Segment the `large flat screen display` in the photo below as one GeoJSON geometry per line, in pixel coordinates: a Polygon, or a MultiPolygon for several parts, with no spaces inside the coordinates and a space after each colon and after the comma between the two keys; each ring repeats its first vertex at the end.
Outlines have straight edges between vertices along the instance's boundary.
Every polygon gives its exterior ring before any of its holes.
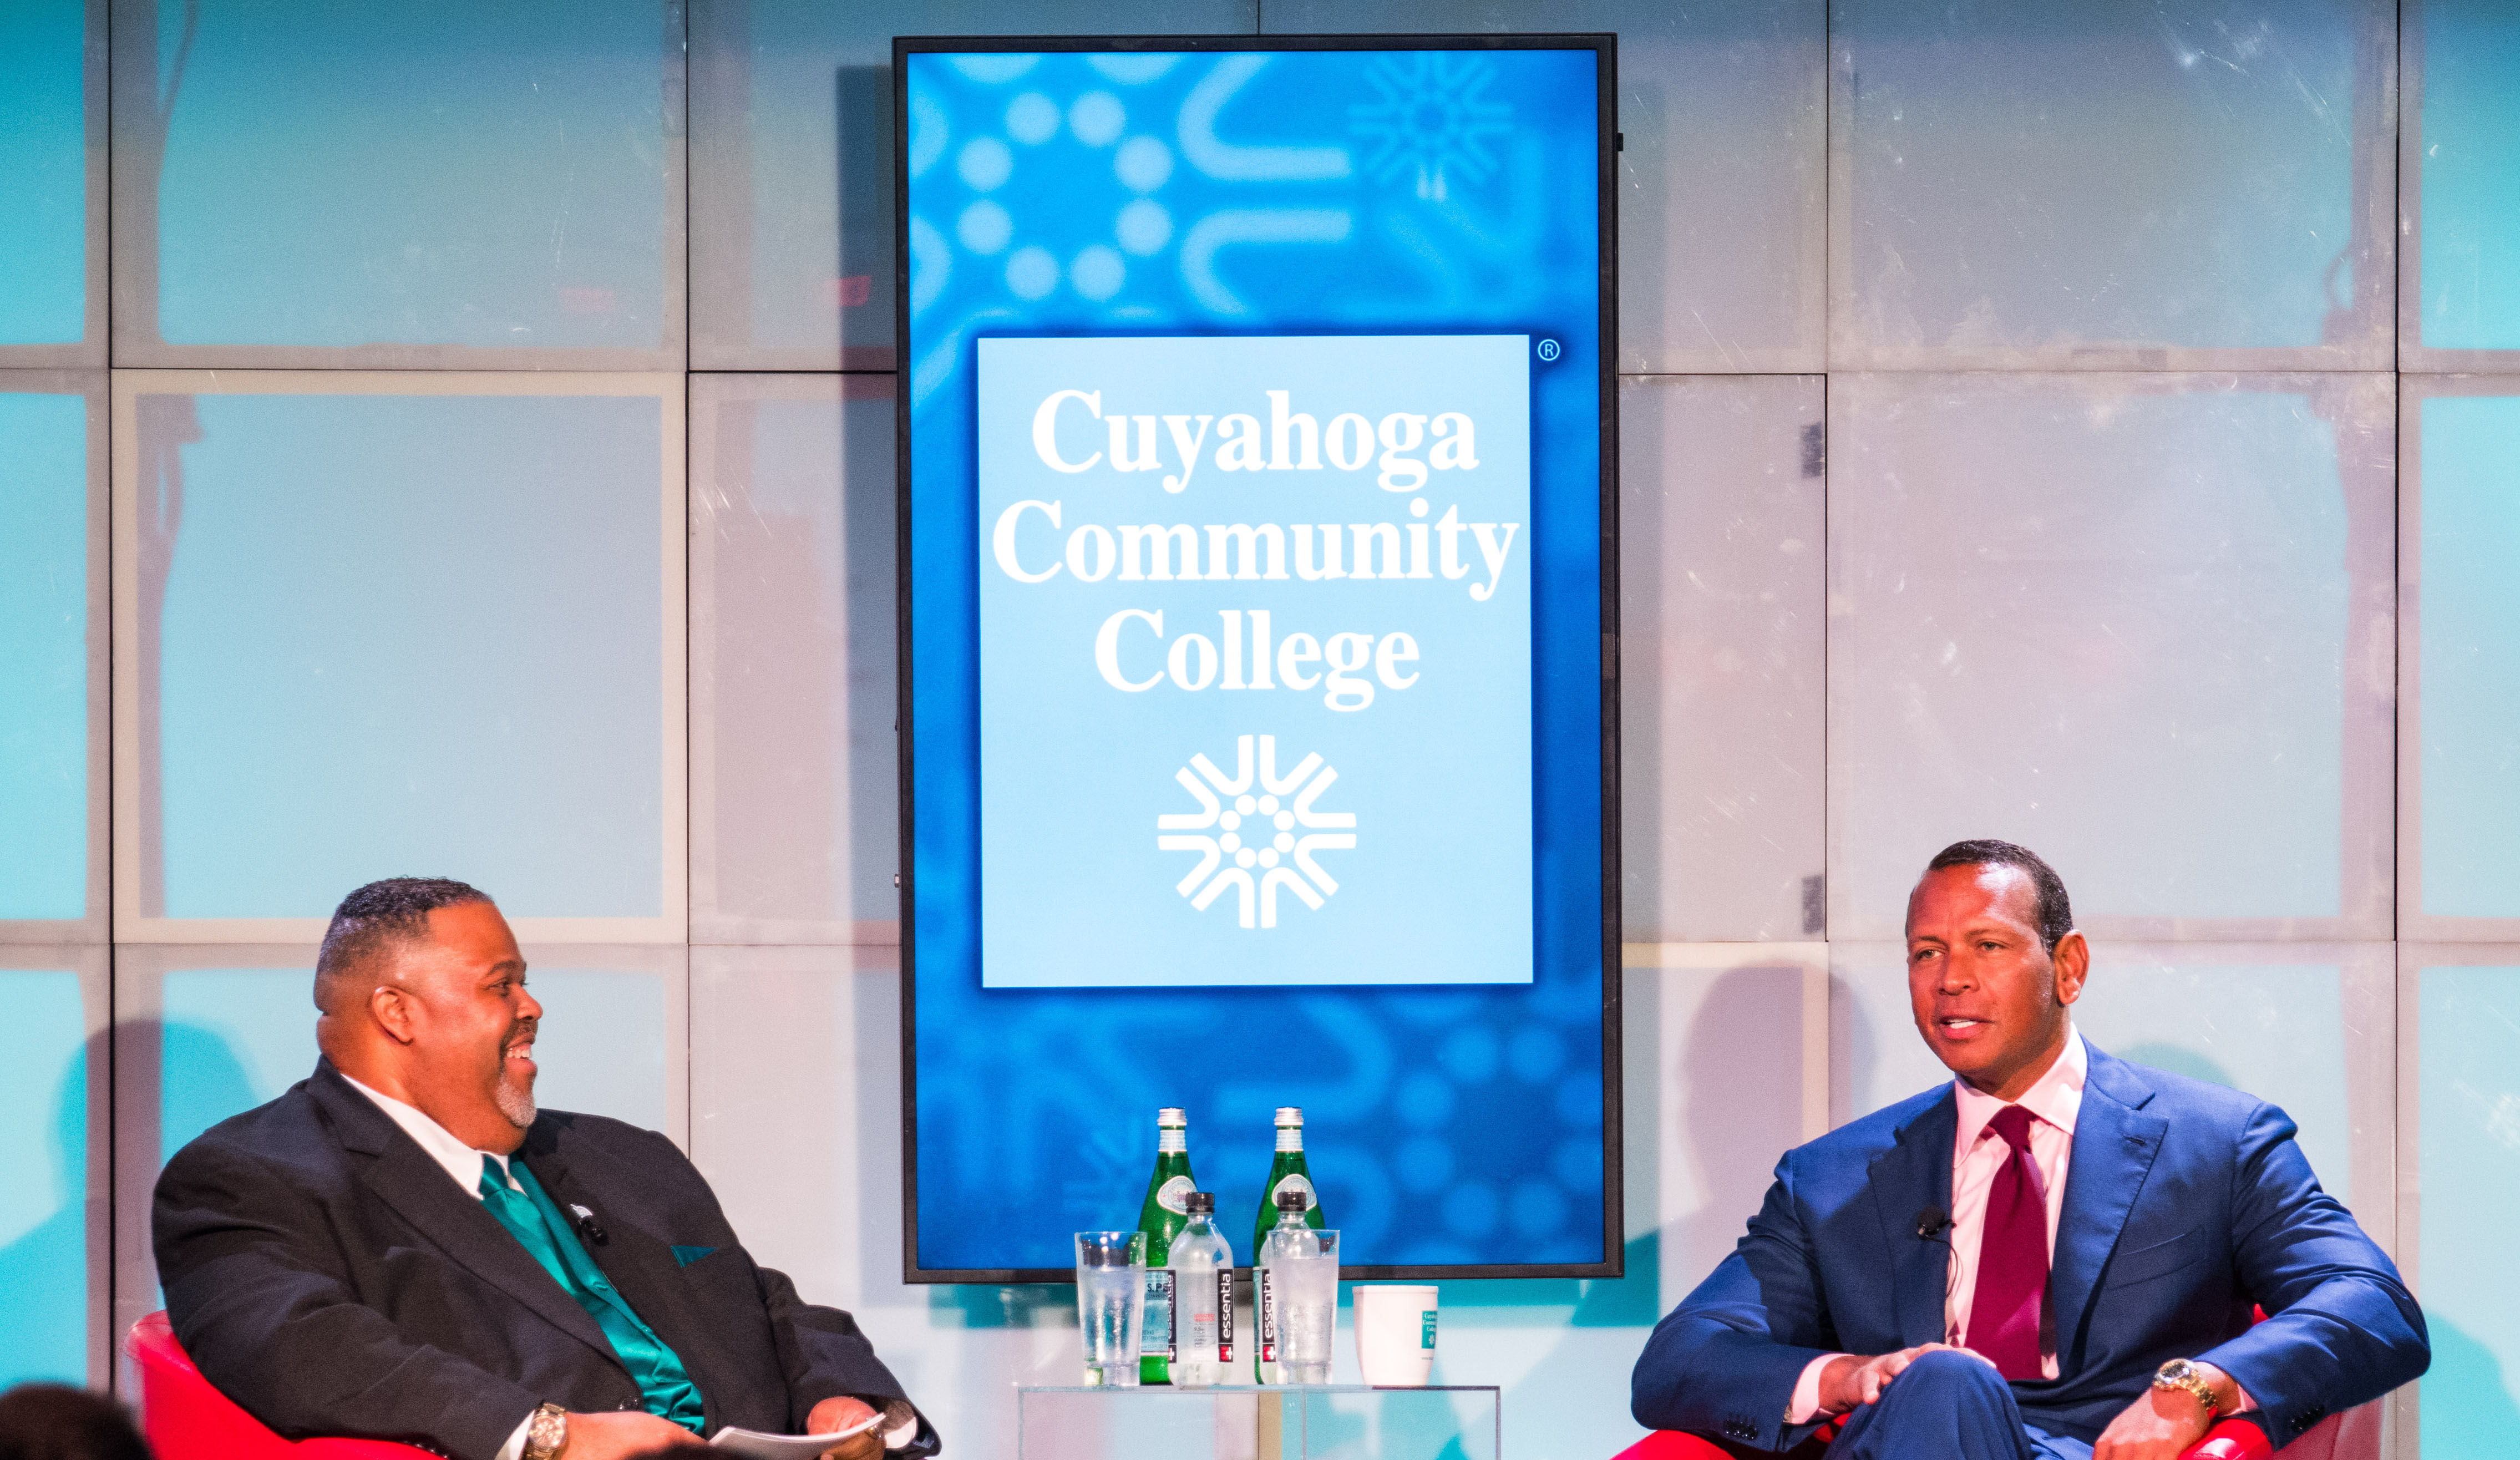
{"type": "Polygon", "coordinates": [[[899,195],[906,1272],[916,1281],[1010,1281],[1064,1275],[1073,1231],[1136,1225],[1161,1106],[1187,1110],[1193,1171],[1244,1261],[1281,1106],[1303,1108],[1311,1177],[1357,1276],[1618,1272],[1616,821],[1610,42],[1606,36],[897,40],[899,195]]]}

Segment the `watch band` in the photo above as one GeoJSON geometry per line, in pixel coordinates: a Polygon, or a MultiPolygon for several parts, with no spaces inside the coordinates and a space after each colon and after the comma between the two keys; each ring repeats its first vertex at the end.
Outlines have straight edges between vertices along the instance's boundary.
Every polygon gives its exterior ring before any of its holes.
{"type": "Polygon", "coordinates": [[[539,1406],[528,1419],[523,1460],[556,1460],[567,1444],[567,1412],[556,1403],[545,1402],[539,1406]]]}
{"type": "Polygon", "coordinates": [[[2219,1400],[2211,1385],[2188,1359],[2174,1359],[2162,1365],[2152,1381],[2152,1387],[2158,1390],[2176,1390],[2188,1392],[2200,1402],[2210,1421],[2219,1409],[2219,1400]]]}

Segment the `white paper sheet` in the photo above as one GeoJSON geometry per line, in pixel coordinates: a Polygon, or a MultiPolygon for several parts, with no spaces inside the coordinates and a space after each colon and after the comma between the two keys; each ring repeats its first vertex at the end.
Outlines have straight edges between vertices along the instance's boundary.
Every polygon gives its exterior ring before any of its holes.
{"type": "Polygon", "coordinates": [[[774,1435],[732,1427],[720,1430],[710,1440],[711,1445],[753,1460],[812,1460],[830,1448],[852,1437],[876,1428],[883,1418],[879,1412],[860,1424],[838,1432],[809,1436],[774,1435]]]}

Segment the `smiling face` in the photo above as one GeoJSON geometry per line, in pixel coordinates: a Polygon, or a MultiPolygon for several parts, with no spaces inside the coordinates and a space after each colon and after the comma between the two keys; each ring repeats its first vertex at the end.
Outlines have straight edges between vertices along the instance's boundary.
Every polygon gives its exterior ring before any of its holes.
{"type": "Polygon", "coordinates": [[[543,1009],[525,988],[525,963],[502,915],[488,902],[467,902],[429,912],[429,937],[394,944],[391,963],[372,995],[379,1023],[396,1042],[402,1097],[474,1148],[505,1154],[517,1148],[535,1117],[533,1044],[543,1009]]]}
{"type": "Polygon", "coordinates": [[[1929,871],[1912,893],[1907,918],[1908,979],[1913,1015],[1921,1035],[1942,1063],[1979,1089],[2007,1101],[2018,1099],[2060,1055],[2069,1023],[2065,1008],[2079,997],[2087,968],[2088,950],[2080,933],[2067,933],[2050,955],[2039,937],[2036,888],[2027,874],[2012,866],[1981,863],[1929,871]]]}

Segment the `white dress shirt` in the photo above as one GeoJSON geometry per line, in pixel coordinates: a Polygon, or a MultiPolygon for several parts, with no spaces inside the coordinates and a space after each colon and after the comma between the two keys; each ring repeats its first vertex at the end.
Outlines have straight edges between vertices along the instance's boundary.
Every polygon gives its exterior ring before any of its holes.
{"type": "MultiPolygon", "coordinates": [[[[2009,1159],[2009,1144],[1989,1129],[1993,1118],[2006,1103],[1956,1076],[1953,1082],[1958,1117],[1953,1159],[1952,1200],[1944,1343],[1963,1346],[1968,1329],[1992,1182],[2009,1159]]],[[[2069,1169],[2074,1131],[2088,1075],[2090,1054],[2082,1037],[2070,1023],[2061,1054],[2017,1102],[2034,1117],[2029,1133],[2032,1159],[2042,1186],[2051,1267],[2069,1169]]],[[[1800,1375],[1786,1419],[1802,1425],[1820,1417],[1819,1393],[1822,1371],[1836,1353],[1814,1359],[1800,1375]]],[[[2059,1363],[2043,1325],[2042,1375],[2050,1381],[2060,1376],[2059,1363]]],[[[2255,1407],[2243,1391],[2231,1414],[2255,1407]]]]}
{"type": "MultiPolygon", "coordinates": [[[[477,1202],[483,1200],[478,1186],[485,1163],[495,1163],[502,1182],[513,1190],[522,1191],[509,1171],[506,1157],[471,1148],[419,1109],[376,1090],[343,1073],[343,1079],[371,1100],[433,1159],[466,1194],[477,1202]]],[[[533,1415],[529,1411],[499,1450],[494,1460],[520,1460],[533,1415]]]]}

